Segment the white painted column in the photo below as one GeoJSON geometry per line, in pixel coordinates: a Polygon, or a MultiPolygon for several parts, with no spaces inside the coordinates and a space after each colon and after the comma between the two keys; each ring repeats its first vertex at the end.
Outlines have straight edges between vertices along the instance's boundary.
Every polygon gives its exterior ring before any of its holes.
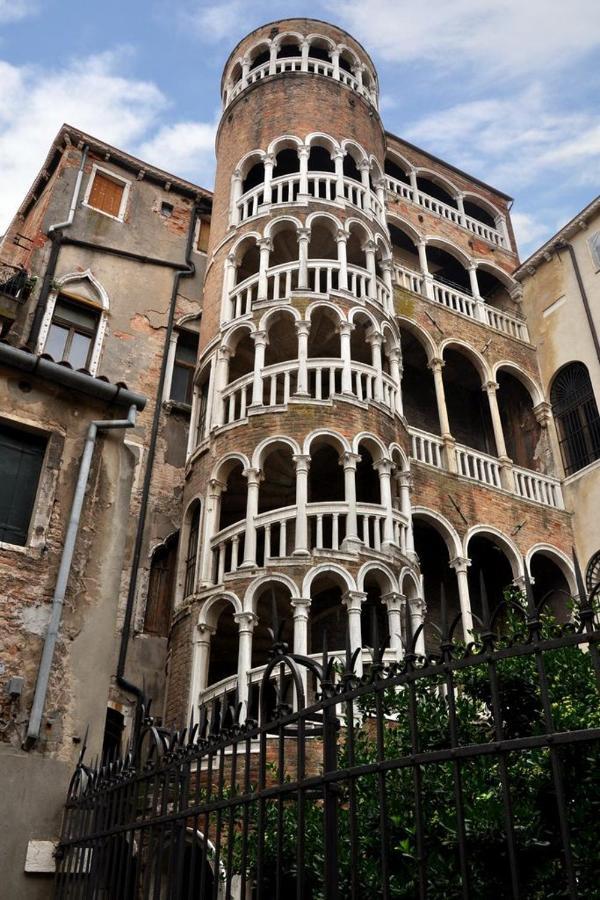
{"type": "Polygon", "coordinates": [[[395,410],[398,415],[403,416],[402,385],[402,376],[403,368],[400,363],[400,347],[389,349],[390,370],[390,374],[396,386],[395,410]]]}
{"type": "Polygon", "coordinates": [[[473,640],[473,622],[468,581],[468,568],[471,564],[471,559],[461,557],[457,557],[450,561],[450,565],[456,573],[458,589],[460,609],[462,616],[462,626],[463,638],[465,642],[473,640]]]}
{"type": "Polygon", "coordinates": [[[375,183],[375,188],[378,199],[382,207],[385,220],[386,198],[386,192],[385,179],[379,178],[375,183]]]}
{"type": "Polygon", "coordinates": [[[357,80],[359,88],[363,86],[363,68],[362,64],[358,64],[352,71],[354,75],[357,80]]]}
{"type": "Polygon", "coordinates": [[[213,560],[211,546],[211,539],[219,531],[219,522],[221,495],[226,488],[225,484],[215,479],[210,479],[208,487],[202,520],[200,551],[200,580],[203,587],[211,585],[212,581],[213,560]]]}
{"type": "Polygon", "coordinates": [[[485,309],[485,302],[480,295],[477,273],[477,269],[476,265],[471,265],[468,269],[471,290],[473,297],[476,302],[476,310],[475,310],[477,319],[483,322],[487,321],[485,309]]]}
{"type": "MultiPolygon", "coordinates": [[[[348,628],[350,649],[353,654],[356,649],[362,650],[363,643],[362,641],[361,614],[362,606],[367,597],[366,592],[356,591],[347,591],[342,598],[342,603],[346,606],[348,619],[348,628]]],[[[358,654],[355,670],[355,674],[359,677],[363,675],[362,654],[358,654]]]]}
{"type": "Polygon", "coordinates": [[[335,150],[332,157],[334,161],[336,181],[336,200],[339,202],[345,202],[344,183],[344,179],[343,162],[345,154],[340,150],[335,150]]]}
{"type": "Polygon", "coordinates": [[[492,422],[497,455],[501,465],[500,477],[502,486],[507,490],[514,492],[515,485],[512,460],[508,457],[496,392],[499,388],[498,382],[490,381],[484,384],[482,389],[487,395],[492,422]]]}
{"type": "Polygon", "coordinates": [[[346,526],[346,536],[342,544],[342,550],[350,552],[357,552],[362,543],[358,535],[356,499],[356,485],[355,480],[357,463],[361,458],[359,454],[345,451],[342,456],[341,463],[344,469],[345,497],[345,501],[347,505],[346,526]]]}
{"type": "Polygon", "coordinates": [[[410,183],[410,186],[413,193],[413,201],[415,204],[418,203],[418,194],[419,190],[417,178],[417,173],[415,169],[411,169],[408,174],[410,183]]]}
{"type": "Polygon", "coordinates": [[[243,180],[240,170],[236,169],[233,174],[232,179],[232,196],[229,221],[230,227],[236,227],[240,222],[240,210],[238,204],[243,192],[243,180]]]}
{"type": "Polygon", "coordinates": [[[198,435],[198,441],[203,437],[209,434],[215,425],[214,418],[214,414],[218,361],[217,354],[212,354],[210,361],[210,369],[206,407],[205,424],[203,436],[198,435]]]}
{"type": "Polygon", "coordinates": [[[381,349],[383,340],[382,335],[370,329],[365,336],[371,347],[371,364],[375,371],[375,400],[379,402],[383,402],[383,385],[382,362],[382,356],[381,349]]]}
{"type": "Polygon", "coordinates": [[[394,298],[393,273],[394,266],[392,259],[385,259],[381,261],[382,277],[387,290],[389,299],[388,302],[386,312],[391,315],[395,315],[394,298]]]}
{"type": "Polygon", "coordinates": [[[411,558],[416,558],[414,544],[414,539],[411,498],[412,481],[411,476],[409,471],[401,471],[395,475],[400,493],[400,508],[407,521],[406,546],[406,553],[411,558]]]}
{"type": "Polygon", "coordinates": [[[248,83],[248,77],[250,70],[251,60],[247,57],[242,58],[242,81],[243,87],[246,87],[248,83]]]}
{"type": "Polygon", "coordinates": [[[403,628],[403,623],[402,619],[405,606],[406,597],[397,591],[393,591],[381,596],[382,603],[386,606],[388,619],[388,625],[390,637],[390,648],[394,653],[396,660],[400,661],[404,655],[402,640],[403,628]]]}
{"type": "Polygon", "coordinates": [[[306,228],[297,228],[297,236],[299,252],[299,264],[298,289],[305,290],[308,288],[308,249],[310,237],[310,229],[306,228]]]}
{"type": "Polygon", "coordinates": [[[245,532],[244,559],[241,567],[246,568],[251,568],[256,566],[256,556],[257,536],[255,519],[258,513],[259,487],[262,479],[262,473],[258,468],[250,468],[244,469],[243,473],[247,480],[247,500],[245,532]]]}
{"type": "Polygon", "coordinates": [[[225,423],[225,408],[224,404],[223,393],[228,384],[229,378],[229,366],[231,357],[233,353],[232,349],[222,344],[218,351],[216,380],[214,422],[217,427],[225,423]]]}
{"type": "MultiPolygon", "coordinates": [[[[416,634],[417,629],[424,623],[427,609],[427,607],[424,599],[418,597],[408,601],[409,605],[409,611],[411,622],[411,627],[412,637],[416,634]]],[[[415,652],[420,655],[425,655],[425,637],[423,628],[416,641],[415,648],[415,652]]]]}
{"type": "Polygon", "coordinates": [[[340,77],[340,72],[339,63],[340,51],[336,46],[331,52],[331,61],[333,68],[333,78],[339,81],[340,77]]]}
{"type": "Polygon", "coordinates": [[[264,205],[268,205],[272,203],[272,185],[273,171],[275,160],[273,154],[265,154],[263,159],[264,171],[264,179],[263,202],[264,205]]]}
{"type": "Polygon", "coordinates": [[[236,284],[237,266],[237,262],[234,254],[228,254],[224,264],[224,269],[222,295],[221,310],[221,324],[229,322],[234,317],[235,311],[232,307],[230,296],[234,289],[236,284]]]}
{"type": "Polygon", "coordinates": [[[252,641],[254,628],[258,621],[257,617],[251,612],[246,611],[234,614],[234,621],[238,624],[239,634],[238,670],[237,674],[238,680],[238,702],[243,703],[242,712],[242,718],[245,719],[247,715],[248,694],[249,690],[248,679],[248,673],[252,667],[252,641]]]}
{"type": "Polygon", "coordinates": [[[301,44],[301,72],[308,72],[308,64],[310,45],[307,40],[303,40],[301,44]]]}
{"type": "Polygon", "coordinates": [[[310,147],[300,146],[297,151],[299,159],[299,171],[300,177],[298,201],[308,201],[309,197],[308,182],[308,160],[310,153],[310,147]]]}
{"type": "Polygon", "coordinates": [[[464,196],[462,193],[458,193],[455,197],[459,214],[460,219],[460,223],[464,228],[465,224],[464,196]]]}
{"type": "Polygon", "coordinates": [[[429,270],[426,249],[426,243],[423,241],[419,241],[417,247],[421,272],[424,278],[425,296],[430,299],[434,299],[433,281],[433,277],[429,270]]]}
{"type": "Polygon", "coordinates": [[[216,630],[215,626],[204,625],[196,625],[196,627],[192,641],[193,646],[192,655],[192,673],[191,677],[189,701],[190,712],[193,712],[194,722],[198,723],[198,710],[201,694],[208,686],[208,677],[211,639],[216,630]]]}
{"type": "Polygon", "coordinates": [[[270,55],[269,60],[269,75],[272,75],[276,73],[276,63],[278,51],[278,45],[275,41],[270,44],[269,51],[270,55]]]}
{"type": "Polygon", "coordinates": [[[263,372],[265,361],[265,352],[269,342],[268,336],[266,331],[257,331],[251,333],[251,337],[254,342],[254,369],[253,373],[252,406],[263,406],[263,372]]]}
{"type": "Polygon", "coordinates": [[[298,345],[298,361],[297,384],[296,396],[309,396],[308,385],[308,370],[307,366],[308,352],[308,338],[310,330],[310,321],[300,321],[295,323],[298,345]]]}
{"type": "Polygon", "coordinates": [[[364,246],[364,250],[366,258],[366,267],[369,274],[369,295],[370,299],[376,299],[377,295],[376,286],[376,259],[375,255],[376,251],[375,241],[368,239],[364,246]]]}
{"type": "Polygon", "coordinates": [[[343,364],[342,377],[342,393],[353,395],[352,386],[351,355],[351,333],[354,327],[351,323],[343,322],[340,325],[340,353],[343,364]]]}
{"type": "Polygon", "coordinates": [[[289,601],[293,609],[293,653],[300,655],[308,655],[308,624],[309,612],[311,604],[311,598],[294,598],[289,601]]]}
{"type": "Polygon", "coordinates": [[[455,446],[456,442],[451,433],[448,416],[442,370],[445,364],[443,359],[438,358],[434,358],[428,364],[433,373],[437,407],[442,440],[444,444],[445,465],[449,472],[456,473],[457,469],[455,446]]]}
{"type": "Polygon", "coordinates": [[[310,456],[305,454],[297,454],[292,457],[296,467],[296,505],[297,509],[295,533],[295,547],[293,556],[305,556],[310,554],[308,539],[308,517],[307,513],[308,495],[308,476],[310,464],[310,456]]]}
{"type": "Polygon", "coordinates": [[[366,160],[362,160],[358,165],[358,169],[361,175],[361,180],[364,190],[365,188],[364,201],[364,209],[368,214],[371,210],[370,193],[370,182],[369,178],[370,170],[370,163],[366,160]]]}
{"type": "Polygon", "coordinates": [[[259,274],[257,297],[257,301],[265,301],[268,297],[268,276],[269,260],[272,247],[272,241],[268,238],[263,238],[256,242],[260,251],[259,274]]]}
{"type": "Polygon", "coordinates": [[[347,242],[348,234],[342,229],[338,229],[336,234],[338,261],[339,263],[339,290],[348,290],[347,248],[347,242]]]}
{"type": "Polygon", "coordinates": [[[380,459],[373,464],[373,468],[378,472],[380,488],[381,504],[384,509],[385,513],[383,548],[389,551],[394,545],[394,534],[393,509],[391,485],[391,474],[394,466],[391,460],[387,459],[380,459]]]}

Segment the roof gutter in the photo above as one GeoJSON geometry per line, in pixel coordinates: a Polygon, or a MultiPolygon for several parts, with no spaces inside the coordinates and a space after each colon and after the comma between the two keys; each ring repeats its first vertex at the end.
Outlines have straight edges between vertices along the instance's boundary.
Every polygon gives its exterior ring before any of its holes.
{"type": "Polygon", "coordinates": [[[107,403],[126,407],[135,406],[138,411],[143,411],[147,401],[143,395],[133,392],[119,384],[114,384],[69,368],[29,352],[4,343],[0,343],[0,363],[58,384],[64,387],[73,389],[107,403]]]}

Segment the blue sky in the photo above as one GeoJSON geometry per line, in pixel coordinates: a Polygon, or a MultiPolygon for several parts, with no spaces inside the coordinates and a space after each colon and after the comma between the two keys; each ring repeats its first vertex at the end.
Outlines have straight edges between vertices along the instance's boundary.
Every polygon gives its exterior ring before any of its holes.
{"type": "Polygon", "coordinates": [[[0,234],[38,170],[58,128],[64,120],[170,171],[211,188],[214,168],[214,132],[219,113],[219,81],[224,60],[239,38],[262,22],[293,15],[313,16],[339,24],[361,40],[374,59],[380,78],[385,127],[514,196],[513,217],[523,258],[589,202],[600,190],[600,3],[596,0],[500,0],[483,5],[480,0],[412,0],[325,0],[274,4],[259,0],[226,0],[219,4],[187,0],[111,0],[89,5],[69,0],[0,0],[0,234]]]}

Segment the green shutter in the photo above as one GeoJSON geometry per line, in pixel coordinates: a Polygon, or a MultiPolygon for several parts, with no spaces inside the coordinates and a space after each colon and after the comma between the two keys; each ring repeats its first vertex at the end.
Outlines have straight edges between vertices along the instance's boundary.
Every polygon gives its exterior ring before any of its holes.
{"type": "Polygon", "coordinates": [[[18,430],[5,425],[0,425],[0,540],[11,544],[26,545],[27,538],[46,446],[46,439],[33,433],[18,430]]]}

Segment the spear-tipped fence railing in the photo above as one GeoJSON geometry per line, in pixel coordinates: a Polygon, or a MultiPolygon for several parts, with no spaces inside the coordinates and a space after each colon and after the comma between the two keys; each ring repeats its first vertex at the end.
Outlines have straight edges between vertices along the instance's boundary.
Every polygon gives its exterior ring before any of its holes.
{"type": "Polygon", "coordinates": [[[460,617],[450,622],[444,589],[440,594],[440,627],[427,637],[427,655],[417,654],[421,628],[413,634],[407,609],[403,659],[386,665],[383,647],[374,646],[370,664],[359,678],[355,671],[359,652],[348,645],[343,653],[329,651],[325,636],[322,660],[292,654],[283,642],[273,602],[273,648],[260,685],[258,722],[244,717],[243,707],[214,699],[186,730],[170,731],[157,727],[146,709],[127,755],[104,765],[86,765],[83,752],[70,786],[57,858],[56,898],[185,898],[264,898],[351,898],[596,896],[600,829],[599,629],[594,607],[600,586],[588,597],[578,568],[579,603],[569,624],[547,620],[544,600],[537,606],[527,575],[522,603],[508,597],[492,611],[481,579],[481,622],[471,644],[459,643],[460,617]]]}

